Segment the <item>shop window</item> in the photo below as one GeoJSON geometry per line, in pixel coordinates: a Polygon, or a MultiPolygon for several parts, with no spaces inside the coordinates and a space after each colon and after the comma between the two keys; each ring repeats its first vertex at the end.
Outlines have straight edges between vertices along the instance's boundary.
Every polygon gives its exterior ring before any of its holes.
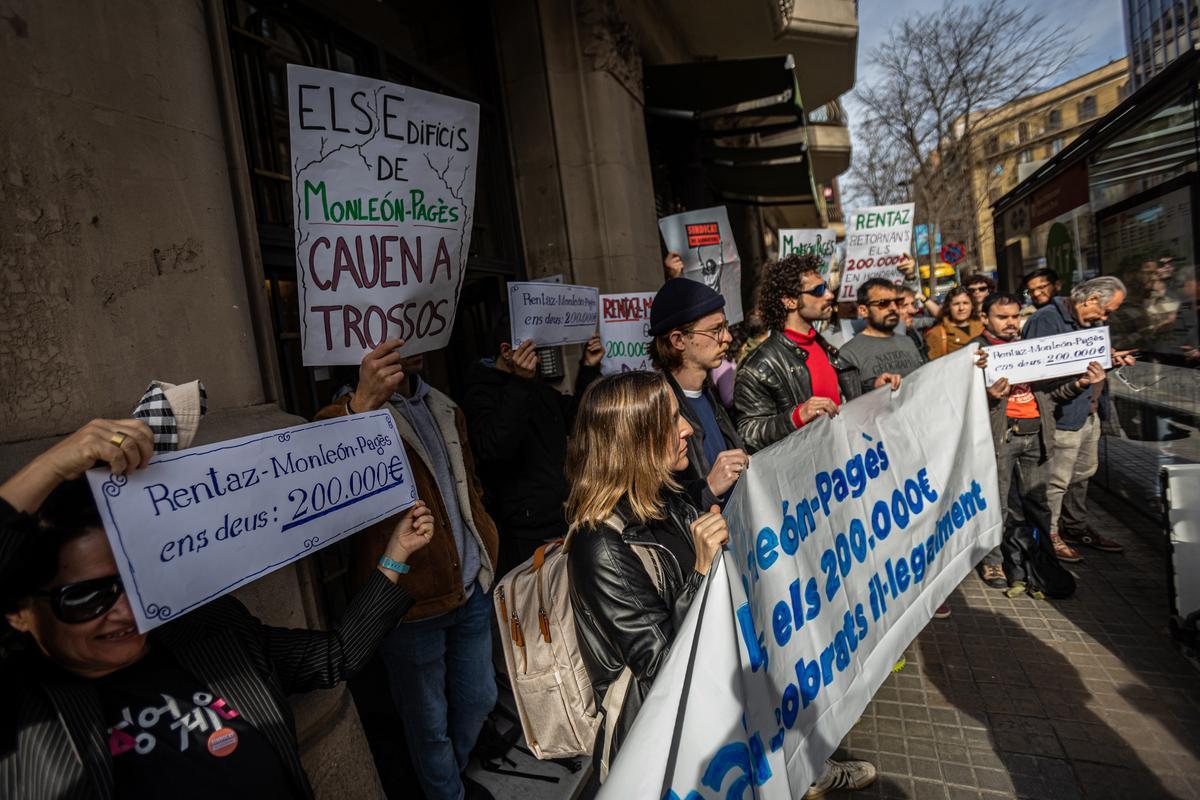
{"type": "Polygon", "coordinates": [[[1097,115],[1097,102],[1096,97],[1092,95],[1087,95],[1078,104],[1078,117],[1080,121],[1091,119],[1097,115]]]}
{"type": "Polygon", "coordinates": [[[1032,149],[1027,148],[1020,151],[1018,155],[1018,159],[1020,163],[1029,163],[1034,161],[1034,153],[1032,149]]]}
{"type": "Polygon", "coordinates": [[[1057,137],[1051,141],[1047,148],[1047,152],[1048,158],[1058,154],[1063,148],[1065,144],[1065,139],[1062,137],[1057,137]]]}
{"type": "Polygon", "coordinates": [[[1048,112],[1046,119],[1046,131],[1058,131],[1062,126],[1062,117],[1061,110],[1057,109],[1053,109],[1048,112]]]}

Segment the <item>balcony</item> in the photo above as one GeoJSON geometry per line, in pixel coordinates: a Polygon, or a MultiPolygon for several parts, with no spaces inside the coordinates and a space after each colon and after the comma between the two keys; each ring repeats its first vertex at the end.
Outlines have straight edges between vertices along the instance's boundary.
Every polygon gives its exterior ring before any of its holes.
{"type": "Polygon", "coordinates": [[[747,0],[740,2],[725,0],[663,0],[663,7],[675,23],[680,36],[696,59],[731,59],[760,57],[771,54],[791,54],[795,57],[797,81],[803,105],[812,108],[827,104],[854,86],[858,28],[856,0],[747,0]]]}
{"type": "Polygon", "coordinates": [[[815,180],[819,183],[828,184],[836,177],[849,169],[851,158],[851,140],[845,114],[839,101],[835,100],[816,109],[808,114],[808,140],[815,180]]]}

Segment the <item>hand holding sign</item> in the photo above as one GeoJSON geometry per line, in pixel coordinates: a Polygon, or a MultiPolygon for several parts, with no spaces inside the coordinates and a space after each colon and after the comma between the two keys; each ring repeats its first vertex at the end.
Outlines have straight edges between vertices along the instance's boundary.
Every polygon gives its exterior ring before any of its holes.
{"type": "Polygon", "coordinates": [[[402,339],[390,339],[364,356],[360,365],[358,385],[350,401],[350,409],[352,413],[361,413],[375,410],[381,407],[394,395],[405,378],[400,351],[404,344],[402,339]]]}
{"type": "Polygon", "coordinates": [[[720,510],[719,506],[713,505],[710,510],[691,523],[690,529],[696,554],[695,571],[703,576],[707,574],[716,556],[729,539],[727,523],[720,510]]]}
{"type": "Polygon", "coordinates": [[[506,343],[501,344],[500,353],[501,358],[507,360],[514,374],[520,378],[531,379],[536,375],[539,363],[539,357],[532,338],[521,343],[519,347],[514,350],[510,344],[506,343]]]}

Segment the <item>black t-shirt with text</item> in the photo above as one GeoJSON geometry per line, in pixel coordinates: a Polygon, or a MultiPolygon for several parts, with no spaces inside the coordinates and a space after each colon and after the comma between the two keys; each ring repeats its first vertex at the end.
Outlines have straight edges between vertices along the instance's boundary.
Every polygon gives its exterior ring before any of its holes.
{"type": "Polygon", "coordinates": [[[209,797],[231,800],[235,798],[293,798],[298,796],[280,759],[265,737],[241,716],[238,710],[186,671],[177,661],[161,648],[154,648],[135,664],[95,681],[108,731],[108,745],[113,764],[117,798],[141,798],[167,796],[209,797]]]}

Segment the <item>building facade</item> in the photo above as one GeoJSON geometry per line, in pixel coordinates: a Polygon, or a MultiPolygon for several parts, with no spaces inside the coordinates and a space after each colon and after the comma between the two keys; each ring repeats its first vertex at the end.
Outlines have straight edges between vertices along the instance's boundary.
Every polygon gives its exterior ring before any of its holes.
{"type": "MultiPolygon", "coordinates": [[[[662,277],[657,216],[726,203],[742,255],[746,300],[780,223],[824,226],[838,219],[836,175],[849,164],[849,141],[836,99],[854,85],[858,9],[854,0],[661,0],[530,0],[431,4],[368,0],[229,0],[75,3],[69,14],[56,4],[14,0],[0,29],[0,83],[14,113],[0,119],[0,186],[11,210],[0,225],[0,376],[0,477],[92,417],[125,418],[150,380],[205,381],[210,405],[199,443],[301,423],[356,376],[356,367],[305,368],[301,361],[291,214],[286,66],[295,63],[372,76],[472,100],[480,105],[480,161],[468,272],[450,346],[426,359],[430,382],[455,396],[502,308],[505,281],[554,275],[606,291],[654,290],[662,277]]],[[[340,688],[295,703],[306,767],[320,797],[378,796],[379,784],[350,693],[340,688]]],[[[255,613],[275,625],[325,627],[345,607],[345,561],[336,545],[238,592],[255,613]]],[[[566,382],[577,351],[547,351],[548,377],[566,382]]]]}
{"type": "Polygon", "coordinates": [[[1200,0],[1124,0],[1122,9],[1125,23],[1126,43],[1129,56],[1129,75],[1132,87],[1137,88],[1164,69],[1171,61],[1200,44],[1200,0]]]}
{"type": "MultiPolygon", "coordinates": [[[[1099,118],[1118,105],[1127,93],[1127,59],[1120,59],[1043,92],[1026,97],[990,112],[973,135],[972,151],[973,157],[971,189],[976,197],[971,212],[977,234],[980,265],[984,271],[995,273],[997,264],[994,259],[995,245],[991,219],[991,205],[1064,148],[1099,118]]],[[[1028,250],[1027,259],[1044,258],[1046,253],[1028,250]]]]}

